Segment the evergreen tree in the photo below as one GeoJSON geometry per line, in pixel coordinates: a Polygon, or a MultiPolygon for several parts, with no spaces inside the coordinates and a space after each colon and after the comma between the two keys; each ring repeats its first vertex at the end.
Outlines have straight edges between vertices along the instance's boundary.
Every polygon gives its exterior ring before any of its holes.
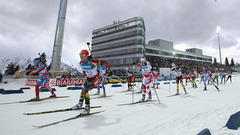
{"type": "Polygon", "coordinates": [[[225,65],[228,66],[229,66],[228,58],[226,56],[225,61],[225,65]]]}
{"type": "Polygon", "coordinates": [[[19,69],[19,65],[15,66],[11,61],[10,65],[9,63],[5,72],[5,75],[14,75],[16,71],[20,70],[19,69]]]}
{"type": "Polygon", "coordinates": [[[14,66],[14,72],[15,70],[14,75],[15,73],[15,72],[19,70],[19,66],[18,64],[15,68],[14,66]]]}
{"type": "Polygon", "coordinates": [[[231,60],[231,64],[229,65],[234,66],[235,66],[235,64],[233,58],[231,60]]]}

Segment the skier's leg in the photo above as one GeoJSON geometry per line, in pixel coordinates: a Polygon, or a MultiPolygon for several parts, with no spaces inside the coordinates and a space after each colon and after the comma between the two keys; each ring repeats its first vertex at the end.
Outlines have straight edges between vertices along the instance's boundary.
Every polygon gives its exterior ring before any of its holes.
{"type": "Polygon", "coordinates": [[[83,104],[84,99],[85,101],[85,109],[86,113],[89,113],[90,111],[90,97],[88,91],[89,91],[98,85],[100,81],[100,78],[96,77],[98,78],[92,79],[93,78],[89,79],[88,77],[84,84],[84,87],[81,93],[80,100],[79,98],[79,102],[78,104],[74,106],[73,105],[73,109],[79,108],[79,106],[78,105],[80,105],[80,108],[83,104]]]}
{"type": "Polygon", "coordinates": [[[105,76],[102,81],[103,94],[103,96],[106,96],[105,85],[104,87],[106,79],[105,76]]]}
{"type": "Polygon", "coordinates": [[[31,99],[32,100],[39,100],[39,85],[37,83],[35,86],[35,91],[36,97],[31,99]]]}
{"type": "Polygon", "coordinates": [[[142,99],[139,101],[145,101],[146,88],[148,88],[146,86],[147,82],[147,78],[145,77],[143,77],[142,84],[143,88],[142,89],[142,99]]]}
{"type": "Polygon", "coordinates": [[[183,84],[182,78],[180,82],[184,90],[185,94],[187,94],[187,92],[184,85],[183,84]]]}
{"type": "Polygon", "coordinates": [[[215,85],[215,87],[219,92],[219,89],[212,80],[211,78],[210,81],[211,82],[214,87],[215,85]]]}
{"type": "Polygon", "coordinates": [[[41,76],[39,80],[38,80],[36,85],[35,86],[35,91],[36,97],[31,99],[32,100],[39,100],[39,87],[42,85],[43,81],[44,81],[42,77],[41,76]]]}
{"type": "Polygon", "coordinates": [[[177,91],[176,95],[179,95],[179,82],[180,80],[178,76],[176,79],[177,91]]]}
{"type": "Polygon", "coordinates": [[[150,88],[151,80],[152,80],[150,76],[148,79],[147,85],[146,83],[146,88],[148,92],[148,99],[146,100],[151,100],[152,99],[151,92],[151,86],[150,88]]]}
{"type": "Polygon", "coordinates": [[[206,83],[207,79],[205,77],[203,81],[204,83],[204,90],[208,89],[206,87],[206,83]]]}
{"type": "Polygon", "coordinates": [[[229,77],[229,75],[226,80],[226,83],[228,81],[229,77]]]}

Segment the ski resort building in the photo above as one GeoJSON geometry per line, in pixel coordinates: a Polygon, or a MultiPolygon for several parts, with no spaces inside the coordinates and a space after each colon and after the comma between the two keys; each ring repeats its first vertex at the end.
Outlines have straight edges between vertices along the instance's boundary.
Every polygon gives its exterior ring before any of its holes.
{"type": "Polygon", "coordinates": [[[126,66],[131,66],[132,68],[133,63],[137,63],[142,56],[143,58],[143,53],[145,42],[145,28],[144,21],[142,17],[133,17],[135,18],[128,19],[124,21],[114,21],[112,25],[107,26],[93,31],[92,44],[92,56],[98,58],[103,59],[107,61],[111,67],[111,69],[125,69],[126,66]]]}
{"type": "Polygon", "coordinates": [[[201,49],[195,48],[186,49],[186,51],[182,51],[174,49],[173,46],[173,42],[168,41],[160,39],[155,39],[157,40],[152,40],[148,42],[149,43],[145,45],[145,51],[146,49],[145,55],[148,56],[152,56],[164,58],[177,58],[186,60],[190,60],[202,62],[212,62],[212,56],[203,55],[203,53],[201,49]]]}
{"type": "Polygon", "coordinates": [[[175,50],[173,47],[173,42],[168,41],[160,39],[152,40],[148,42],[148,44],[145,43],[145,34],[146,30],[143,17],[136,17],[121,21],[114,21],[113,24],[92,31],[92,57],[106,60],[109,64],[112,70],[119,69],[125,69],[126,67],[133,68],[133,64],[140,62],[140,58],[144,56],[148,57],[167,58],[177,58],[187,60],[206,62],[212,62],[212,57],[204,55],[203,54],[201,49],[194,48],[188,49],[185,51],[175,50]]]}

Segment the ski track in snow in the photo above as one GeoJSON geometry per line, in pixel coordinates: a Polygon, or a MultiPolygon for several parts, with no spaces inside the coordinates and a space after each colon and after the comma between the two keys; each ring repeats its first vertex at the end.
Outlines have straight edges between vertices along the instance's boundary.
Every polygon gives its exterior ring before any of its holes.
{"type": "MultiPolygon", "coordinates": [[[[228,82],[224,85],[219,85],[220,91],[219,93],[213,85],[207,85],[207,91],[203,91],[203,84],[197,83],[198,88],[192,88],[189,82],[186,88],[189,93],[188,95],[182,95],[171,97],[166,97],[176,93],[176,84],[171,84],[170,89],[168,84],[161,83],[156,91],[161,101],[161,105],[157,102],[159,101],[153,102],[122,106],[117,106],[120,104],[131,103],[133,97],[135,102],[141,99],[141,94],[130,94],[133,92],[120,92],[125,90],[121,87],[113,88],[110,83],[106,85],[106,89],[107,95],[114,95],[106,98],[98,98],[91,100],[91,106],[97,106],[101,104],[102,108],[91,109],[91,112],[106,110],[105,112],[98,114],[65,122],[39,129],[32,126],[46,124],[73,117],[79,114],[81,111],[75,111],[61,112],[46,114],[30,116],[23,115],[23,113],[45,111],[67,108],[71,107],[79,101],[80,90],[72,91],[66,90],[66,87],[56,87],[56,94],[60,96],[70,96],[69,98],[53,99],[30,103],[20,103],[4,105],[0,105],[1,109],[0,119],[1,117],[0,130],[3,135],[11,135],[15,134],[20,135],[24,135],[29,134],[33,135],[52,134],[64,135],[68,134],[75,135],[81,134],[82,135],[96,135],[101,134],[105,135],[112,134],[120,135],[124,134],[131,135],[191,135],[196,134],[205,128],[208,128],[213,135],[227,135],[225,134],[240,135],[240,129],[236,130],[229,130],[228,128],[224,127],[231,115],[239,111],[240,111],[240,93],[239,89],[240,83],[240,76],[233,76],[233,83],[228,82]]],[[[13,102],[23,100],[27,100],[35,96],[34,87],[29,90],[24,90],[24,94],[18,94],[0,95],[0,103],[13,102]]],[[[15,82],[10,82],[7,84],[0,84],[0,88],[4,88],[5,90],[14,89],[18,89],[24,87],[24,80],[19,79],[15,82]]],[[[40,98],[48,97],[50,95],[49,91],[40,93],[40,98]]],[[[157,100],[156,94],[154,89],[152,89],[152,94],[153,100],[157,100]]],[[[90,94],[96,93],[96,89],[93,89],[90,94]]],[[[180,85],[180,93],[184,93],[182,88],[180,85]]],[[[98,95],[94,95],[90,97],[93,98],[100,96],[98,95]]],[[[127,89],[127,84],[123,87],[127,89]]]]}

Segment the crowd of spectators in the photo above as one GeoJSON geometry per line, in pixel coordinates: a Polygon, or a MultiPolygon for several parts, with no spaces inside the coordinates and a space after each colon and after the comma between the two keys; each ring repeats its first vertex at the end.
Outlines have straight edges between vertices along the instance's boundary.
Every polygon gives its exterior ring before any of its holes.
{"type": "MultiPolygon", "coordinates": [[[[228,71],[232,72],[236,72],[230,67],[225,65],[221,65],[217,63],[205,62],[190,60],[186,60],[178,58],[164,58],[153,56],[147,56],[146,59],[151,63],[152,67],[156,67],[157,69],[162,68],[172,68],[172,65],[173,63],[182,69],[182,73],[184,74],[188,74],[193,72],[193,69],[197,69],[197,72],[200,73],[204,70],[203,69],[207,70],[208,71],[215,72],[215,69],[218,69],[218,71],[223,71],[228,72],[228,71]]],[[[118,70],[113,70],[113,74],[120,77],[127,77],[123,75],[121,73],[126,71],[124,69],[120,69],[118,70]]],[[[135,77],[140,76],[141,76],[141,72],[137,71],[135,71],[134,74],[135,77]]]]}
{"type": "Polygon", "coordinates": [[[216,68],[223,70],[226,72],[228,71],[233,72],[235,71],[231,68],[231,67],[223,65],[217,64],[219,63],[214,64],[210,62],[204,62],[189,60],[185,60],[178,58],[163,58],[151,56],[147,56],[147,60],[150,62],[153,67],[162,68],[171,68],[173,63],[181,68],[183,73],[189,73],[193,71],[193,69],[197,69],[198,72],[202,72],[203,70],[204,69],[209,70],[213,72],[214,72],[216,68]]]}

